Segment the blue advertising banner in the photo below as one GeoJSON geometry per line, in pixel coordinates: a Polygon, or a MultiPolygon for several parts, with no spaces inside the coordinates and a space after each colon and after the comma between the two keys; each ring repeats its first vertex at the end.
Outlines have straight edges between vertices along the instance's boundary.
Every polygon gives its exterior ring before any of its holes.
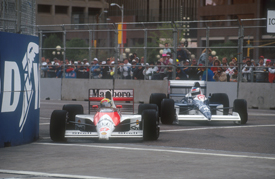
{"type": "Polygon", "coordinates": [[[19,145],[31,142],[39,138],[39,118],[40,112],[39,85],[39,41],[38,37],[10,33],[0,32],[0,110],[0,147],[19,145]]]}

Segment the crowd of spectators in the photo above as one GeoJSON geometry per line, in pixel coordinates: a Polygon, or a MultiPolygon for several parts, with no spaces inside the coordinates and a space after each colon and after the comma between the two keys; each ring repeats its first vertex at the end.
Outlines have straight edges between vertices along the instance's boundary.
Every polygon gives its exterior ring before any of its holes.
{"type": "MultiPolygon", "coordinates": [[[[207,55],[207,49],[203,50],[198,60],[191,58],[191,53],[181,44],[177,49],[177,57],[173,58],[169,45],[166,42],[162,57],[157,62],[153,62],[152,59],[148,59],[149,63],[144,63],[144,57],[139,58],[136,53],[127,58],[122,61],[118,59],[117,78],[122,79],[145,80],[155,80],[172,79],[173,74],[173,70],[175,70],[175,80],[202,80],[228,82],[237,82],[239,77],[237,73],[241,72],[241,82],[266,82],[275,83],[275,63],[273,63],[269,60],[260,55],[259,59],[252,60],[248,57],[245,57],[239,65],[240,69],[238,70],[237,58],[233,58],[229,61],[226,56],[219,60],[217,56],[212,56],[210,48],[207,55]]],[[[55,58],[51,61],[42,57],[41,72],[42,77],[61,78],[63,73],[64,67],[65,66],[65,78],[89,78],[90,74],[92,79],[113,79],[115,72],[115,58],[111,57],[104,60],[99,60],[98,58],[94,58],[90,64],[86,58],[81,61],[73,61],[65,60],[65,65],[64,65],[62,60],[55,58]]]]}

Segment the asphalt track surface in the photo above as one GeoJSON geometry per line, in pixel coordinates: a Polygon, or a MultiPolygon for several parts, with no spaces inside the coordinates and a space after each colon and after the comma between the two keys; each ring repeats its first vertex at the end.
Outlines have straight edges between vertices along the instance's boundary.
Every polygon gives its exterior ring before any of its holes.
{"type": "Polygon", "coordinates": [[[40,125],[40,136],[39,140],[30,144],[12,147],[0,148],[0,178],[11,179],[17,179],[72,178],[78,178],[82,179],[87,178],[97,179],[108,178],[127,178],[131,179],[142,178],[154,178],[158,179],[175,178],[228,178],[257,179],[262,178],[269,179],[275,179],[275,110],[266,110],[248,109],[248,123],[245,125],[240,125],[229,122],[183,122],[178,125],[160,125],[161,131],[159,139],[155,141],[125,140],[113,140],[106,142],[96,140],[84,139],[71,139],[64,143],[58,143],[52,142],[49,136],[49,124],[51,112],[55,109],[62,109],[63,104],[82,104],[86,113],[88,113],[88,102],[80,101],[61,101],[41,100],[40,125]]]}

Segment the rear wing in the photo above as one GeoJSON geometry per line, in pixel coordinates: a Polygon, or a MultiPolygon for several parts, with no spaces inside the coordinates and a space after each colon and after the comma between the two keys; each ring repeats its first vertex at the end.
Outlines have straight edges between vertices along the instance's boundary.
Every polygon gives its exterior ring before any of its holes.
{"type": "Polygon", "coordinates": [[[172,99],[178,98],[176,99],[180,98],[180,99],[184,97],[187,93],[189,93],[191,88],[193,87],[195,82],[198,82],[203,93],[204,94],[206,95],[206,83],[205,81],[201,81],[185,80],[169,80],[168,87],[168,94],[169,98],[174,98],[172,99]]]}
{"type": "Polygon", "coordinates": [[[96,104],[92,102],[97,102],[96,105],[99,105],[99,103],[102,99],[106,98],[106,92],[109,91],[111,92],[113,101],[114,101],[115,105],[122,105],[121,112],[130,112],[134,113],[134,91],[133,89],[129,90],[121,89],[114,89],[116,90],[110,89],[89,89],[89,113],[94,112],[96,112],[96,109],[92,108],[93,107],[91,106],[96,104]]]}

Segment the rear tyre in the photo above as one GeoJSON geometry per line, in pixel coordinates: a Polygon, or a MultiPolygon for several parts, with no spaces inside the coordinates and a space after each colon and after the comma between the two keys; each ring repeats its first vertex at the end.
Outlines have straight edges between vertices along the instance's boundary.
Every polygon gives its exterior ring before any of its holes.
{"type": "Polygon", "coordinates": [[[161,107],[161,101],[166,98],[166,94],[162,93],[152,93],[150,96],[149,103],[152,104],[156,104],[158,106],[159,116],[160,118],[161,116],[160,111],[162,110],[161,107]]]}
{"type": "Polygon", "coordinates": [[[51,115],[50,124],[50,136],[52,140],[58,142],[65,141],[65,135],[66,123],[67,111],[63,110],[54,110],[51,115]]]}
{"type": "Polygon", "coordinates": [[[234,102],[233,107],[233,111],[236,112],[240,115],[241,120],[241,124],[246,124],[248,119],[247,106],[247,101],[243,99],[235,99],[234,102]]]}
{"type": "Polygon", "coordinates": [[[159,132],[158,119],[158,113],[157,111],[153,109],[148,109],[150,110],[144,110],[142,114],[142,118],[143,134],[143,139],[148,141],[149,140],[157,140],[159,136],[159,132]]]}
{"type": "Polygon", "coordinates": [[[75,122],[75,115],[79,114],[83,114],[83,106],[79,104],[67,104],[63,106],[63,110],[66,110],[68,112],[68,116],[67,123],[68,121],[67,129],[73,129],[75,128],[75,124],[69,122],[75,122]]]}
{"type": "MultiPolygon", "coordinates": [[[[223,104],[223,107],[226,108],[224,107],[229,107],[229,99],[227,94],[225,93],[215,93],[213,94],[212,94],[210,99],[209,102],[213,104],[213,103],[216,104],[223,104]]],[[[223,108],[223,115],[228,115],[229,111],[229,109],[224,109],[223,108]]]]}
{"type": "Polygon", "coordinates": [[[163,99],[161,103],[161,109],[162,107],[161,114],[161,120],[162,124],[172,124],[175,118],[175,117],[174,100],[172,99],[163,99]]]}

